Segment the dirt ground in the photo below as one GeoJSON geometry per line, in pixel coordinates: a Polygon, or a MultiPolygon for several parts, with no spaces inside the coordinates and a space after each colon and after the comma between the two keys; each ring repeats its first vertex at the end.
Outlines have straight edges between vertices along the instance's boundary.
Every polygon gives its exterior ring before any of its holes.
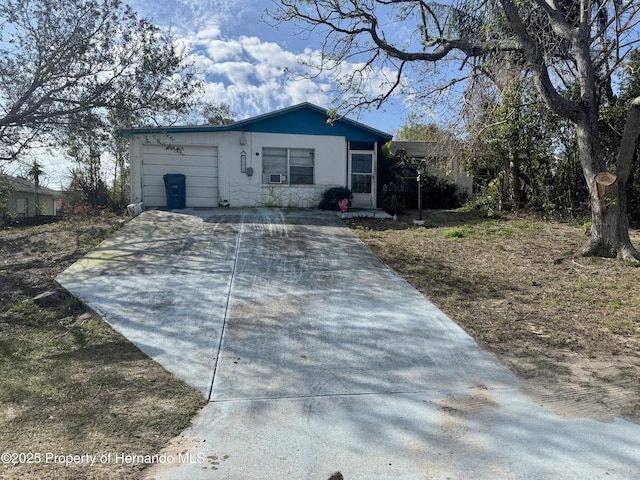
{"type": "Polygon", "coordinates": [[[161,450],[169,440],[183,430],[205,402],[203,396],[168,373],[74,298],[66,295],[55,283],[54,278],[122,224],[122,218],[96,217],[87,219],[0,230],[0,385],[0,452],[4,454],[0,467],[0,478],[113,479],[137,479],[145,465],[142,461],[117,461],[118,455],[151,455],[161,450]],[[81,462],[65,464],[68,455],[86,455],[81,462]],[[90,457],[108,459],[91,465],[87,461],[90,457]]]}
{"type": "MultiPolygon", "coordinates": [[[[537,402],[567,417],[590,417],[604,422],[619,417],[638,423],[640,419],[640,268],[611,259],[583,258],[579,251],[587,240],[585,227],[576,223],[560,223],[523,215],[486,218],[470,213],[443,211],[427,211],[423,213],[424,226],[415,226],[416,212],[401,215],[397,221],[361,219],[350,221],[351,228],[381,259],[413,285],[486,348],[496,354],[521,380],[522,389],[537,402]]],[[[640,247],[640,231],[631,231],[632,240],[640,247]]]]}

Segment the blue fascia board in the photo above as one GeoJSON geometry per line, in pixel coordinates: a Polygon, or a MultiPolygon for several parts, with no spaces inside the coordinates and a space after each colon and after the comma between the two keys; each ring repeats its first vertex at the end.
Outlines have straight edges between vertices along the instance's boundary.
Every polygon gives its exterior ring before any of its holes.
{"type": "Polygon", "coordinates": [[[392,135],[372,128],[347,118],[340,118],[331,123],[327,123],[328,111],[310,103],[303,103],[298,105],[236,122],[228,125],[171,126],[162,127],[123,129],[120,133],[125,136],[140,134],[162,134],[216,132],[236,131],[245,132],[312,135],[343,136],[349,141],[373,142],[386,143],[392,139],[392,135]]]}

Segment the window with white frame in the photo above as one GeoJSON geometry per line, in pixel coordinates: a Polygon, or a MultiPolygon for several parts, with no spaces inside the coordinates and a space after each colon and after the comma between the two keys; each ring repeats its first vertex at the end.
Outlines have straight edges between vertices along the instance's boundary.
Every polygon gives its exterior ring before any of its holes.
{"type": "Polygon", "coordinates": [[[296,148],[288,148],[264,147],[262,152],[263,172],[263,184],[280,184],[301,185],[314,183],[314,149],[296,148]]]}

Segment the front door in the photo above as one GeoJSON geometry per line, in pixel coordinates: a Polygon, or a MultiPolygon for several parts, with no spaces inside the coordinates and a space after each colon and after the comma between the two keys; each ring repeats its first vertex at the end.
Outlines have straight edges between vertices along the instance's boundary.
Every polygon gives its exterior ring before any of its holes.
{"type": "Polygon", "coordinates": [[[375,196],[374,173],[374,152],[351,152],[350,157],[350,188],[353,194],[352,206],[355,208],[370,208],[375,206],[374,200],[375,196]]]}

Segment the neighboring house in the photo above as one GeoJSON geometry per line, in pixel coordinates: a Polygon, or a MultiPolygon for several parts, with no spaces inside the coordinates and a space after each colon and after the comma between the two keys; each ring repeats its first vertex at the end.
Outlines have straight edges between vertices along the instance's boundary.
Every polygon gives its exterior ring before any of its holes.
{"type": "Polygon", "coordinates": [[[466,193],[470,197],[472,196],[474,183],[473,178],[461,171],[447,171],[446,166],[449,162],[448,154],[445,147],[439,142],[421,141],[393,141],[391,144],[391,152],[394,156],[400,149],[405,150],[407,157],[426,161],[428,173],[455,183],[458,187],[460,193],[466,193]]]}
{"type": "Polygon", "coordinates": [[[55,215],[59,214],[61,207],[61,192],[53,190],[43,186],[39,186],[37,190],[35,184],[24,178],[18,177],[6,176],[13,190],[9,195],[8,202],[9,211],[17,216],[28,217],[36,215],[55,215]]]}
{"type": "Polygon", "coordinates": [[[163,178],[164,174],[181,174],[186,176],[185,189],[186,207],[247,206],[317,207],[324,191],[335,186],[349,187],[354,195],[352,206],[365,208],[377,206],[376,182],[377,162],[381,146],[391,139],[391,135],[345,118],[328,123],[327,110],[308,102],[227,125],[212,125],[124,129],[121,134],[130,137],[131,203],[143,202],[147,208],[167,206],[165,186],[163,178]]]}

